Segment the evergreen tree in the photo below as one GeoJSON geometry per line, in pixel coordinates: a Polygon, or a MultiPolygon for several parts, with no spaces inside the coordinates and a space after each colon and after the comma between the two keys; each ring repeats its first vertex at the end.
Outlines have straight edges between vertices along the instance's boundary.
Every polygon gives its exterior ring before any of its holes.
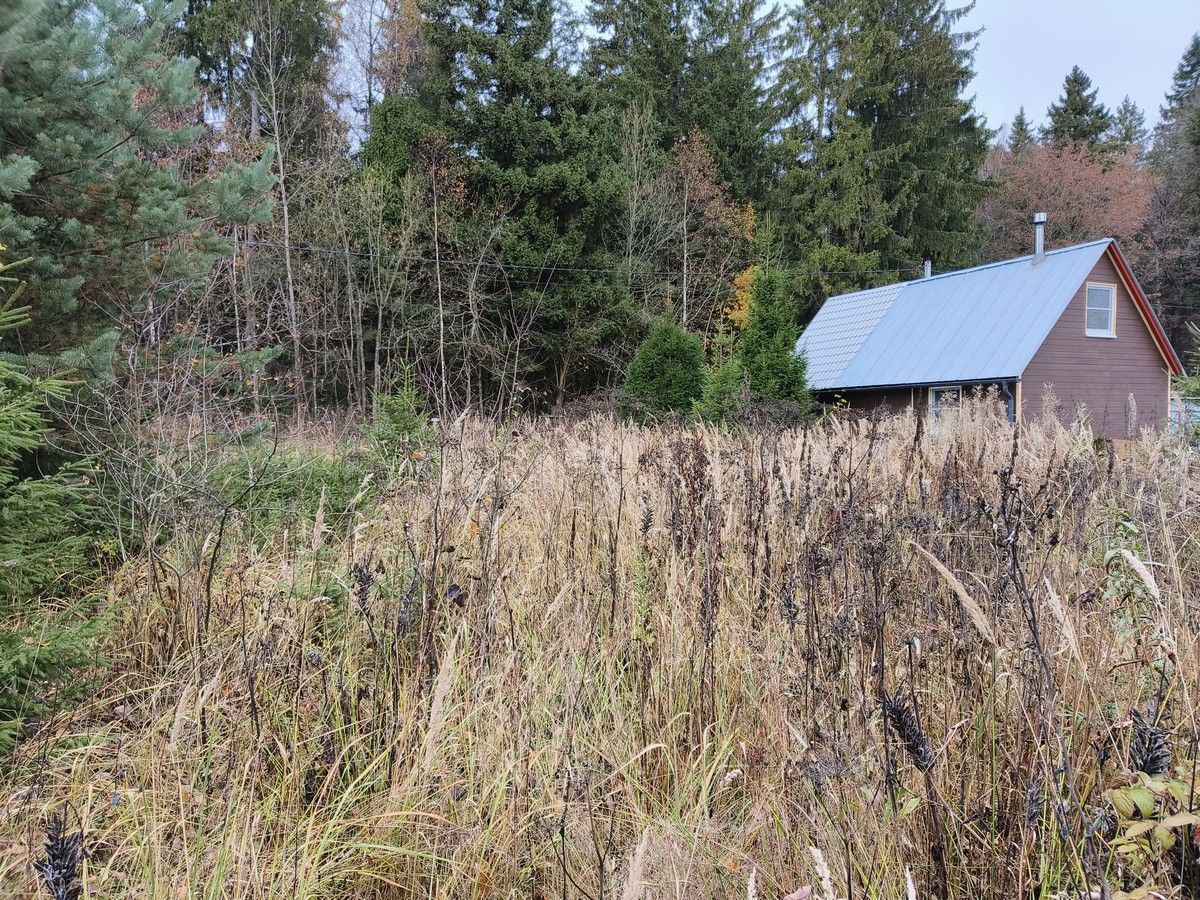
{"type": "Polygon", "coordinates": [[[796,355],[795,350],[798,335],[796,308],[788,293],[786,279],[778,272],[762,271],[755,280],[746,325],[740,336],[736,352],[746,384],[757,401],[777,401],[797,403],[804,412],[811,406],[811,398],[806,385],[806,369],[804,359],[796,355]]]}
{"type": "Polygon", "coordinates": [[[888,232],[878,244],[885,267],[919,267],[923,259],[934,258],[946,269],[971,262],[977,243],[974,215],[985,189],[979,175],[988,147],[988,132],[965,91],[973,76],[974,43],[978,33],[955,30],[971,8],[947,8],[942,0],[865,0],[863,18],[867,28],[856,38],[863,48],[856,52],[860,86],[851,100],[856,119],[872,129],[872,146],[881,164],[875,176],[893,213],[888,232]]]}
{"type": "Polygon", "coordinates": [[[608,361],[595,351],[626,323],[627,306],[612,275],[579,270],[613,268],[604,246],[604,229],[615,216],[621,198],[614,110],[600,109],[595,84],[572,69],[564,58],[572,49],[557,43],[552,0],[487,0],[462,11],[449,2],[432,12],[430,43],[442,60],[452,63],[439,77],[440,96],[432,98],[442,128],[467,157],[469,190],[480,203],[504,202],[507,212],[496,246],[510,273],[494,276],[499,293],[511,293],[512,300],[494,313],[529,323],[531,349],[537,354],[528,373],[536,396],[559,402],[574,383],[590,384],[607,372],[608,361]]]}
{"type": "Polygon", "coordinates": [[[27,268],[33,325],[25,346],[58,347],[77,342],[88,328],[109,325],[112,311],[143,301],[160,285],[196,284],[223,246],[207,226],[215,219],[247,221],[268,212],[261,198],[270,185],[264,164],[249,169],[230,165],[214,183],[205,177],[185,178],[175,160],[199,138],[199,129],[178,125],[195,103],[193,64],[163,57],[164,8],[158,4],[132,5],[121,0],[87,2],[34,2],[24,14],[0,16],[0,65],[4,75],[0,98],[0,242],[32,260],[27,268]]]}
{"type": "Polygon", "coordinates": [[[327,118],[333,114],[326,95],[337,51],[336,10],[331,0],[189,0],[180,31],[182,52],[198,60],[197,76],[210,102],[227,125],[233,124],[252,138],[280,126],[275,119],[286,120],[290,149],[303,148],[313,151],[327,118]]]}
{"type": "Polygon", "coordinates": [[[791,256],[801,261],[800,272],[796,279],[806,316],[814,313],[824,298],[879,282],[882,255],[877,246],[888,233],[894,213],[873,173],[878,169],[879,154],[872,148],[870,131],[844,110],[835,111],[831,120],[832,133],[822,139],[803,134],[785,138],[784,149],[792,159],[803,156],[803,162],[791,166],[783,178],[788,214],[779,231],[791,256]]]}
{"type": "Polygon", "coordinates": [[[686,81],[685,102],[687,125],[703,132],[718,163],[718,179],[729,187],[735,200],[762,202],[765,198],[771,175],[771,136],[778,125],[778,107],[768,93],[767,83],[779,34],[781,17],[777,6],[765,6],[762,0],[699,0],[691,60],[686,81]]]}
{"type": "Polygon", "coordinates": [[[1171,89],[1164,95],[1167,102],[1162,109],[1163,120],[1169,120],[1184,107],[1200,85],[1200,33],[1196,33],[1192,38],[1173,76],[1171,89]]]}
{"type": "Polygon", "coordinates": [[[823,299],[825,290],[860,286],[863,280],[852,273],[877,268],[918,268],[923,258],[934,257],[947,266],[969,261],[975,246],[974,214],[984,189],[979,174],[987,148],[987,131],[963,93],[973,74],[973,34],[955,31],[966,10],[945,8],[941,0],[814,0],[794,13],[791,31],[792,59],[784,69],[784,92],[791,120],[785,139],[787,167],[784,183],[787,206],[806,211],[809,224],[800,226],[799,255],[815,273],[819,267],[848,274],[841,278],[818,280],[804,291],[814,300],[823,299]]]}
{"type": "Polygon", "coordinates": [[[1015,158],[1020,158],[1036,140],[1034,132],[1025,113],[1023,105],[1013,119],[1008,138],[1008,150],[1015,158]]]}
{"type": "Polygon", "coordinates": [[[1092,147],[1096,146],[1112,124],[1112,116],[1108,109],[1098,101],[1098,89],[1093,89],[1090,77],[1078,66],[1074,66],[1064,80],[1063,95],[1048,108],[1048,123],[1045,132],[1047,138],[1056,144],[1085,144],[1092,147]]]}
{"type": "Polygon", "coordinates": [[[807,388],[805,360],[794,353],[798,335],[796,305],[788,290],[787,281],[781,273],[759,269],[754,279],[746,324],[738,338],[733,354],[710,375],[695,406],[696,415],[708,421],[718,421],[748,415],[753,420],[756,408],[790,405],[795,413],[806,414],[814,402],[807,388]]]}
{"type": "Polygon", "coordinates": [[[646,337],[638,347],[627,374],[621,398],[622,410],[640,421],[647,421],[665,413],[687,414],[702,392],[705,377],[704,352],[699,338],[669,320],[659,320],[653,324],[646,337]]]}
{"type": "Polygon", "coordinates": [[[1200,315],[1200,38],[1194,37],[1177,68],[1148,159],[1156,178],[1150,218],[1155,227],[1144,230],[1145,255],[1155,263],[1141,274],[1142,283],[1176,346],[1182,349],[1194,344],[1195,336],[1186,324],[1200,315]]]}
{"type": "Polygon", "coordinates": [[[657,128],[656,142],[663,150],[674,144],[686,131],[684,104],[685,81],[690,50],[690,12],[687,0],[591,0],[588,6],[588,20],[595,34],[588,52],[585,68],[587,75],[596,80],[606,102],[624,111],[637,102],[650,105],[657,128]]]}
{"type": "Polygon", "coordinates": [[[744,380],[744,371],[740,360],[735,354],[718,366],[706,378],[701,395],[697,400],[694,409],[695,415],[705,421],[712,422],[726,421],[732,418],[739,412],[742,398],[747,392],[744,380]]]}
{"type": "MultiPolygon", "coordinates": [[[[96,633],[97,621],[73,611],[74,593],[85,581],[91,568],[87,560],[90,492],[82,471],[69,466],[49,475],[22,475],[35,461],[49,424],[40,411],[48,396],[63,394],[67,386],[60,380],[36,380],[7,359],[0,359],[0,558],[5,562],[0,567],[0,756],[11,751],[26,720],[50,711],[55,704],[82,693],[83,684],[75,677],[73,687],[67,684],[69,674],[90,660],[90,644],[96,633]]],[[[0,307],[0,335],[26,323],[28,308],[13,306],[21,287],[9,273],[17,264],[0,265],[0,288],[8,299],[0,307]]]]}
{"type": "Polygon", "coordinates": [[[779,234],[788,255],[799,262],[806,273],[797,280],[807,314],[828,296],[863,285],[867,272],[880,268],[879,241],[888,234],[894,211],[874,174],[883,162],[872,143],[870,127],[857,119],[852,100],[862,83],[858,38],[869,25],[858,0],[812,0],[793,10],[786,39],[787,51],[779,90],[788,121],[781,148],[784,169],[780,186],[781,220],[779,234]]]}
{"type": "Polygon", "coordinates": [[[1127,94],[1114,113],[1112,124],[1104,142],[1106,148],[1116,153],[1123,153],[1134,149],[1139,153],[1144,151],[1148,132],[1145,125],[1145,114],[1127,94]]]}

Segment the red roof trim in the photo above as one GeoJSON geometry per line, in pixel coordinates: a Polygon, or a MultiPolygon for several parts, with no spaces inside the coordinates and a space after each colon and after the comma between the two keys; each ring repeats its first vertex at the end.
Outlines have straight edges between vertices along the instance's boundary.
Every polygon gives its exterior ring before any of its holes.
{"type": "Polygon", "coordinates": [[[1184,370],[1181,362],[1124,256],[1115,241],[1111,241],[1106,251],[1121,276],[1154,340],[1173,375],[1182,375],[1184,370]]]}

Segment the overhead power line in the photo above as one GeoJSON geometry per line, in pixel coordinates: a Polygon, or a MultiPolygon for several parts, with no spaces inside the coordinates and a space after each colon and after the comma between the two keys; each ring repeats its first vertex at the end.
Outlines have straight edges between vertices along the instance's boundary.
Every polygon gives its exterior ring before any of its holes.
{"type": "MultiPolygon", "coordinates": [[[[436,265],[494,269],[502,271],[514,270],[532,272],[547,276],[557,273],[586,274],[606,274],[640,278],[659,278],[682,277],[685,273],[683,269],[639,271],[613,267],[582,267],[551,264],[538,265],[509,263],[492,260],[443,257],[437,258],[394,253],[387,251],[364,251],[308,244],[291,245],[291,252],[390,260],[425,265],[436,265]]],[[[902,267],[889,269],[843,270],[778,269],[783,275],[876,275],[921,272],[920,267],[902,267]]],[[[288,246],[277,242],[255,240],[241,240],[239,245],[287,251],[288,246]]],[[[685,274],[689,277],[730,277],[733,272],[698,269],[688,269],[685,274]]]]}

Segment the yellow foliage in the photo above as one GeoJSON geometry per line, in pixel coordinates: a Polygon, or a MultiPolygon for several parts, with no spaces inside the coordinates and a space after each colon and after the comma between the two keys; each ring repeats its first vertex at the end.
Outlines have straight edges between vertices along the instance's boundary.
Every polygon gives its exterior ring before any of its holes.
{"type": "Polygon", "coordinates": [[[727,313],[727,319],[739,330],[745,327],[748,315],[753,284],[760,271],[759,265],[752,265],[740,273],[734,278],[731,298],[727,313]]]}
{"type": "Polygon", "coordinates": [[[755,210],[752,204],[746,203],[741,209],[741,218],[744,236],[747,241],[753,241],[756,229],[756,215],[755,210]]]}

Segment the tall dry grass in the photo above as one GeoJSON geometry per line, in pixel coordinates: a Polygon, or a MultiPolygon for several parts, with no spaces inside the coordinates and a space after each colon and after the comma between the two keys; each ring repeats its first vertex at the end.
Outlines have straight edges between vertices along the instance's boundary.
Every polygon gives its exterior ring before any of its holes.
{"type": "Polygon", "coordinates": [[[1200,667],[1200,474],[1188,449],[1153,435],[1111,454],[1083,434],[1030,426],[1016,444],[1007,425],[978,418],[929,426],[901,417],[879,423],[832,421],[803,430],[751,434],[625,427],[598,419],[499,426],[469,419],[442,426],[440,445],[397,477],[382,501],[343,527],[312,520],[262,543],[231,522],[207,591],[203,567],[186,577],[162,577],[163,566],[128,565],[110,589],[119,623],[106,650],[114,664],[95,699],[29,738],[0,784],[0,882],[9,896],[34,896],[44,821],[63,810],[86,832],[86,897],[336,898],[1061,897],[1156,888],[1169,897],[1196,890],[1198,868],[1190,820],[1163,821],[1192,807],[1200,667]]]}

